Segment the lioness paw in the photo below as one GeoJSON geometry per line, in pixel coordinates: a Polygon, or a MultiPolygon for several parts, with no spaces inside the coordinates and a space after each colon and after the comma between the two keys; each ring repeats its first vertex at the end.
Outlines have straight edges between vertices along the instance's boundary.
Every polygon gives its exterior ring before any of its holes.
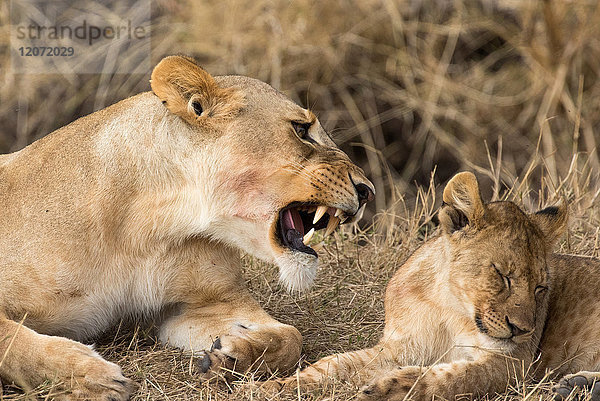
{"type": "Polygon", "coordinates": [[[236,372],[241,373],[252,372],[260,375],[277,371],[286,371],[293,367],[299,361],[301,344],[301,336],[297,330],[291,326],[281,324],[274,327],[268,327],[250,328],[240,325],[233,334],[224,335],[216,339],[209,351],[205,351],[203,356],[198,360],[198,366],[203,378],[208,379],[218,374],[224,375],[226,379],[232,379],[236,372]]]}
{"type": "Polygon", "coordinates": [[[551,389],[554,393],[554,400],[559,401],[565,399],[572,393],[577,394],[583,392],[591,395],[591,401],[600,401],[600,373],[596,372],[587,372],[583,371],[573,374],[566,375],[551,389]]]}
{"type": "Polygon", "coordinates": [[[228,380],[232,379],[236,372],[243,373],[251,369],[253,364],[256,360],[256,352],[253,348],[252,343],[247,339],[235,336],[228,335],[217,338],[209,351],[204,351],[202,356],[198,359],[198,366],[203,379],[210,379],[220,374],[228,380]]]}
{"type": "Polygon", "coordinates": [[[237,360],[235,357],[225,354],[220,348],[220,338],[215,342],[219,347],[217,348],[214,344],[210,351],[204,351],[198,360],[198,367],[201,374],[201,378],[207,380],[215,377],[220,374],[224,376],[224,378],[228,380],[232,379],[235,371],[239,371],[237,364],[237,360]]]}
{"type": "Polygon", "coordinates": [[[70,376],[59,378],[64,384],[66,392],[62,398],[69,401],[82,400],[117,401],[127,401],[138,388],[137,384],[123,375],[119,366],[113,363],[104,360],[97,356],[91,356],[87,361],[83,360],[77,364],[83,368],[80,373],[76,372],[70,376]]]}

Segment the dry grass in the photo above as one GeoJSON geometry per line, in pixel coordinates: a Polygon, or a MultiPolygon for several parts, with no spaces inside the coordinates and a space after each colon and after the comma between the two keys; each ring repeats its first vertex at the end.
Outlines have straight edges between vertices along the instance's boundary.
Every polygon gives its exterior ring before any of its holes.
{"type": "MultiPolygon", "coordinates": [[[[411,1],[407,0],[317,1],[228,0],[203,2],[158,0],[154,12],[153,61],[175,51],[194,55],[213,74],[246,74],[268,82],[317,112],[340,146],[362,165],[377,186],[378,196],[366,219],[374,223],[362,231],[337,233],[321,254],[321,268],[315,287],[301,296],[288,295],[278,284],[275,268],[245,256],[246,276],[253,293],[274,317],[296,326],[304,336],[304,356],[309,363],[329,353],[364,347],[376,343],[383,324],[382,296],[387,280],[410,253],[436,228],[432,218],[439,203],[439,186],[461,168],[478,172],[486,199],[513,199],[530,211],[564,196],[571,200],[571,229],[558,250],[600,257],[600,165],[598,159],[600,119],[600,6],[594,0],[513,0],[411,1]],[[435,170],[435,183],[429,176],[435,170]]],[[[148,88],[149,75],[31,76],[7,74],[8,2],[0,2],[0,152],[14,151],[78,117],[148,88]]],[[[103,355],[117,363],[142,386],[134,399],[157,400],[233,400],[243,398],[235,389],[199,382],[192,357],[158,344],[152,329],[137,325],[131,330],[123,328],[106,334],[97,346],[103,355]]],[[[547,399],[549,383],[524,382],[494,399],[547,399]]],[[[357,391],[353,385],[331,381],[322,390],[300,396],[304,400],[352,399],[357,391]]],[[[3,400],[23,400],[48,394],[48,386],[25,393],[5,386],[3,400]]],[[[295,394],[277,399],[299,399],[295,394]]]]}
{"type": "MultiPolygon", "coordinates": [[[[600,167],[598,156],[600,117],[600,5],[595,0],[373,0],[351,1],[221,0],[217,1],[157,0],[153,12],[152,58],[155,63],[164,55],[179,52],[194,55],[212,74],[245,74],[267,81],[302,104],[312,107],[345,151],[363,166],[377,187],[378,196],[367,217],[395,203],[395,190],[414,196],[414,181],[426,186],[430,171],[437,167],[438,180],[446,181],[456,170],[488,165],[487,155],[481,143],[487,143],[492,153],[502,149],[504,170],[500,178],[521,177],[536,148],[544,159],[549,176],[554,179],[568,170],[572,155],[583,150],[596,170],[600,167]]],[[[84,75],[22,75],[10,73],[8,51],[8,1],[0,5],[0,152],[13,151],[84,114],[97,110],[132,94],[148,89],[149,70],[146,74],[84,75]]],[[[121,57],[115,63],[127,68],[130,59],[121,57]]]]}
{"type": "MultiPolygon", "coordinates": [[[[336,232],[320,253],[321,268],[314,287],[303,295],[290,295],[278,284],[276,267],[258,261],[251,257],[244,256],[245,274],[251,290],[267,311],[280,321],[295,325],[304,335],[303,363],[312,362],[328,354],[366,347],[377,342],[383,327],[383,294],[387,281],[401,264],[435,229],[435,212],[440,202],[438,197],[441,188],[432,177],[430,186],[416,188],[418,195],[412,202],[399,201],[396,207],[378,215],[374,225],[364,230],[355,227],[336,232]],[[388,233],[376,228],[382,223],[388,233]]],[[[98,350],[108,359],[122,366],[126,374],[141,385],[135,400],[222,400],[261,399],[257,396],[242,392],[237,384],[199,382],[194,357],[175,349],[165,347],[156,341],[154,327],[135,323],[132,327],[119,326],[108,333],[97,344],[98,350]]],[[[499,183],[496,198],[514,200],[527,210],[535,211],[538,207],[549,205],[562,198],[570,199],[570,231],[557,247],[557,251],[600,257],[600,187],[589,185],[587,179],[592,172],[585,160],[578,160],[581,168],[575,168],[576,162],[559,184],[546,180],[534,187],[513,178],[509,187],[499,183]]],[[[488,396],[496,401],[505,400],[551,399],[550,389],[552,382],[550,378],[539,384],[533,381],[519,382],[517,386],[508,388],[505,394],[488,396]]],[[[320,389],[301,393],[300,399],[313,401],[354,399],[358,388],[355,383],[343,383],[332,379],[320,389]]],[[[48,385],[25,394],[13,388],[5,388],[4,400],[24,400],[33,395],[43,398],[52,388],[48,385]]],[[[298,394],[289,394],[273,398],[273,400],[298,400],[298,394]]],[[[242,383],[255,380],[252,374],[238,377],[242,383]]],[[[532,169],[544,168],[535,164],[532,169]]]]}

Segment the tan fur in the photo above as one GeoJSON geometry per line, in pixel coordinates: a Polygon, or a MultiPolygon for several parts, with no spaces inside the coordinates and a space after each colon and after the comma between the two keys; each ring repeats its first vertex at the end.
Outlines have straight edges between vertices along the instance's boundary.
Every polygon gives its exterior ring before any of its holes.
{"type": "Polygon", "coordinates": [[[219,344],[201,362],[211,362],[213,370],[234,360],[239,370],[255,365],[259,371],[290,369],[299,359],[302,338],[295,328],[272,319],[249,294],[241,274],[240,249],[279,266],[283,284],[292,289],[306,289],[314,276],[318,258],[284,247],[274,234],[280,209],[293,202],[307,202],[340,208],[349,216],[357,213],[360,205],[355,184],[372,187],[364,175],[334,144],[310,111],[303,109],[266,84],[250,78],[234,76],[212,77],[187,57],[166,57],[152,73],[152,93],[143,93],[75,121],[18,152],[0,157],[0,378],[30,388],[50,379],[63,384],[66,399],[124,400],[134,389],[119,368],[76,341],[88,341],[126,315],[159,316],[160,338],[168,344],[198,352],[211,349],[216,338],[219,344]],[[310,122],[311,143],[299,139],[290,121],[310,122]]]}
{"type": "MultiPolygon", "coordinates": [[[[565,204],[527,215],[511,202],[482,203],[476,178],[470,173],[460,173],[448,183],[443,196],[444,203],[439,214],[441,233],[423,245],[399,268],[387,287],[385,299],[385,329],[380,342],[373,348],[329,356],[304,369],[298,376],[302,385],[314,385],[331,376],[361,384],[369,383],[361,392],[359,399],[380,400],[403,400],[407,395],[416,400],[429,400],[434,396],[451,400],[460,395],[478,396],[503,392],[526,372],[540,380],[548,371],[555,375],[576,374],[564,377],[556,391],[568,394],[575,379],[589,386],[600,377],[600,373],[588,372],[575,373],[581,370],[600,371],[600,338],[597,334],[600,309],[595,283],[600,282],[600,261],[596,259],[551,253],[553,243],[566,228],[567,213],[565,204]]],[[[297,386],[296,375],[286,379],[265,383],[262,388],[270,391],[297,386]]]]}

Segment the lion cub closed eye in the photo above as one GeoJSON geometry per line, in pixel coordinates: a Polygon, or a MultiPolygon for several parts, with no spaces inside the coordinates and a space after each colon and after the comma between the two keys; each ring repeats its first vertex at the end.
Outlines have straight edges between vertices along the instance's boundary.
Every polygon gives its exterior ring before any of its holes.
{"type": "MultiPolygon", "coordinates": [[[[600,400],[600,388],[592,388],[600,375],[600,336],[596,335],[600,328],[598,288],[600,281],[600,260],[552,253],[553,245],[566,228],[567,210],[564,204],[528,214],[511,202],[483,203],[475,175],[465,172],[456,175],[446,186],[439,215],[440,233],[421,246],[398,270],[387,287],[385,298],[385,329],[380,342],[372,348],[324,357],[298,374],[300,384],[304,386],[332,377],[366,384],[359,395],[360,400],[403,400],[407,395],[416,400],[431,400],[433,396],[452,400],[458,395],[471,394],[476,396],[505,391],[509,384],[522,377],[523,368],[535,362],[533,371],[539,380],[551,368],[558,377],[564,376],[554,390],[557,398],[565,397],[575,388],[587,387],[600,400]]],[[[296,388],[296,376],[266,384],[264,388],[296,388]]]]}

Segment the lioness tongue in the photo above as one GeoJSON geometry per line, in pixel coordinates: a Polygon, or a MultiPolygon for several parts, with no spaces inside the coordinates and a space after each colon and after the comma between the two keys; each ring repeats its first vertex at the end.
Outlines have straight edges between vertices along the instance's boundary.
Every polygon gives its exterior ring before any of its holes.
{"type": "Polygon", "coordinates": [[[296,250],[313,255],[313,256],[317,257],[317,253],[303,242],[304,230],[304,226],[298,210],[291,208],[282,212],[281,221],[284,239],[287,245],[296,250]]]}
{"type": "Polygon", "coordinates": [[[303,224],[301,217],[299,213],[295,208],[284,210],[283,215],[283,224],[285,231],[293,229],[299,232],[303,237],[304,233],[304,229],[303,224]]]}

